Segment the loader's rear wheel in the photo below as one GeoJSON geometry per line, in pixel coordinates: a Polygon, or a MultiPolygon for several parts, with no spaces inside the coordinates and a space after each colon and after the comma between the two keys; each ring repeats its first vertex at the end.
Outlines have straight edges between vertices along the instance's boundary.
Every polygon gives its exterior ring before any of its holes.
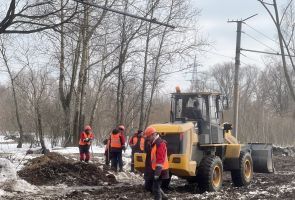
{"type": "Polygon", "coordinates": [[[216,156],[208,156],[204,158],[201,162],[197,172],[198,182],[199,189],[203,192],[206,191],[216,191],[220,190],[222,185],[223,179],[223,167],[222,162],[220,158],[216,156]]]}
{"type": "Polygon", "coordinates": [[[246,152],[241,152],[240,155],[239,160],[239,164],[240,168],[237,170],[232,170],[231,173],[232,180],[235,186],[239,187],[249,185],[252,180],[253,176],[253,163],[252,158],[250,153],[246,152]]]}

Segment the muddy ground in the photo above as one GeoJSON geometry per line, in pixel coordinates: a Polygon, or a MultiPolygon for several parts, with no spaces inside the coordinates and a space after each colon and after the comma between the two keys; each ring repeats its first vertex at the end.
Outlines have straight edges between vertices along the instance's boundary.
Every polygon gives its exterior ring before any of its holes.
{"type": "MultiPolygon", "coordinates": [[[[238,188],[233,186],[230,179],[230,174],[226,173],[224,177],[223,189],[220,192],[206,193],[201,194],[197,192],[192,185],[187,185],[186,181],[177,179],[172,180],[170,189],[167,193],[170,199],[253,199],[295,199],[295,157],[278,152],[274,154],[274,161],[276,172],[272,174],[259,174],[255,173],[252,184],[247,187],[238,188]]],[[[127,172],[122,172],[115,174],[118,177],[124,177],[125,175],[126,179],[118,180],[118,183],[112,182],[108,184],[101,184],[93,186],[80,186],[83,184],[73,184],[72,186],[68,184],[48,186],[48,182],[43,186],[39,186],[40,190],[34,194],[18,193],[14,193],[4,198],[14,200],[22,199],[35,200],[41,199],[50,200],[78,200],[83,199],[87,200],[102,199],[153,199],[150,193],[145,192],[142,185],[143,181],[141,178],[137,178],[137,180],[129,179],[127,177],[134,177],[134,175],[127,172]]]]}

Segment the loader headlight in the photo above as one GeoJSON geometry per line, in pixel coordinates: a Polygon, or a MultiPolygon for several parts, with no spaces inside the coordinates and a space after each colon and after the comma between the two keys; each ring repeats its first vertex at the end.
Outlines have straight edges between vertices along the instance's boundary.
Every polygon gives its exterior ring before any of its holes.
{"type": "Polygon", "coordinates": [[[172,159],[172,163],[181,163],[181,158],[177,157],[175,157],[172,159]]]}

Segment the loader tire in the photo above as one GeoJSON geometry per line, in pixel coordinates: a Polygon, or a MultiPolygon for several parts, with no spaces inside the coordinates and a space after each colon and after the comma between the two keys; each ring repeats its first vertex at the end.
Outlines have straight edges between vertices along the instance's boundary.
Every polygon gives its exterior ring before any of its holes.
{"type": "Polygon", "coordinates": [[[251,155],[249,152],[242,152],[240,153],[239,162],[239,169],[237,170],[232,170],[231,173],[232,180],[235,186],[240,187],[249,185],[252,180],[253,176],[253,163],[251,155]]]}
{"type": "Polygon", "coordinates": [[[221,189],[223,180],[223,165],[221,159],[217,156],[208,156],[204,158],[201,162],[197,172],[198,186],[201,192],[209,191],[210,192],[218,191],[221,189]]]}

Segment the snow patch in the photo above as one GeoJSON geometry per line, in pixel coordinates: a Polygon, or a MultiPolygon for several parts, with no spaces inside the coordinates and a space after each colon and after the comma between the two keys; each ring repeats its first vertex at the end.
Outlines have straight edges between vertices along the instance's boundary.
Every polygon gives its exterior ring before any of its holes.
{"type": "Polygon", "coordinates": [[[16,171],[14,167],[10,161],[6,159],[0,158],[0,187],[8,181],[12,181],[17,179],[16,171]]]}
{"type": "Polygon", "coordinates": [[[0,158],[0,196],[3,195],[3,191],[16,192],[24,192],[35,193],[40,190],[35,186],[34,186],[23,180],[18,178],[17,173],[12,163],[7,159],[0,158]]]}
{"type": "Polygon", "coordinates": [[[0,189],[0,197],[6,195],[6,192],[4,190],[0,189]]]}

